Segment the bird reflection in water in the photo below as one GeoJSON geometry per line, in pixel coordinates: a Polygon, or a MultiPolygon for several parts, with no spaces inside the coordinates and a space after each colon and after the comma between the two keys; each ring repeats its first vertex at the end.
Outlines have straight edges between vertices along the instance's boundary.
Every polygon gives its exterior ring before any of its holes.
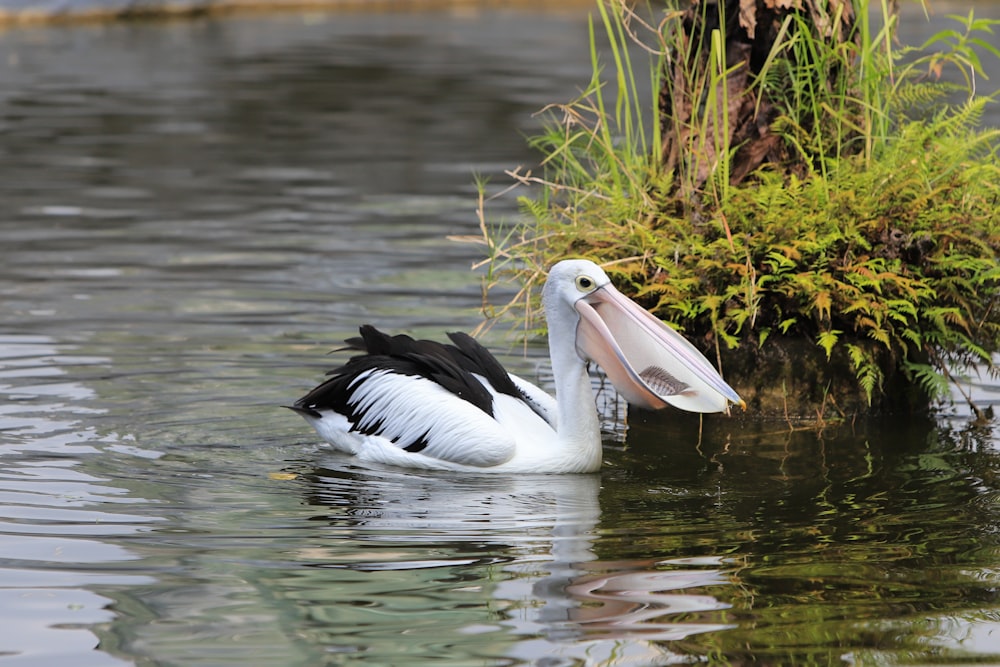
{"type": "Polygon", "coordinates": [[[724,558],[673,559],[662,553],[638,560],[601,560],[594,551],[601,534],[600,475],[524,475],[514,476],[425,473],[388,468],[360,469],[337,455],[313,477],[311,504],[327,506],[332,512],[324,517],[337,535],[338,548],[325,550],[323,567],[382,573],[447,567],[452,574],[435,574],[436,589],[429,592],[439,609],[442,596],[458,590],[478,596],[478,607],[494,610],[489,622],[467,611],[463,620],[438,630],[481,639],[509,658],[540,664],[574,663],[610,665],[653,664],[691,658],[671,651],[670,642],[731,627],[718,619],[729,605],[707,592],[732,585],[724,558]]]}

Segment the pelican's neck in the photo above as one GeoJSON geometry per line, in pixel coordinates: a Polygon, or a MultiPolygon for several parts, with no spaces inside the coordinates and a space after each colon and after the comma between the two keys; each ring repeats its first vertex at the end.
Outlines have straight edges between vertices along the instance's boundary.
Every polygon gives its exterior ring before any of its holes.
{"type": "Polygon", "coordinates": [[[568,459],[574,462],[574,471],[583,472],[597,471],[600,467],[602,458],[602,447],[599,421],[592,387],[586,364],[577,354],[575,340],[577,319],[572,312],[551,312],[547,314],[549,329],[549,347],[558,408],[557,433],[559,444],[568,459]]]}

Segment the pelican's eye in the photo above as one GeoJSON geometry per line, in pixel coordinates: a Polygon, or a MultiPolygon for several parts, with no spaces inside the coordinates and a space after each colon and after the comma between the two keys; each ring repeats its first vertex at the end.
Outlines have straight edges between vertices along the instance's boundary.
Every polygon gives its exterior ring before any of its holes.
{"type": "Polygon", "coordinates": [[[587,293],[593,291],[596,287],[596,283],[593,279],[586,275],[581,275],[576,278],[576,286],[580,292],[587,293]]]}

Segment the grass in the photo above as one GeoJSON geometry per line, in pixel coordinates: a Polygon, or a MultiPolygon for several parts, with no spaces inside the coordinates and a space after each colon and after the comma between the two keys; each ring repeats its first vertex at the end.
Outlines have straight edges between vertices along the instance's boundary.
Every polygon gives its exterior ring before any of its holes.
{"type": "Polygon", "coordinates": [[[519,197],[524,218],[510,225],[481,223],[489,270],[487,287],[511,279],[523,287],[512,300],[488,313],[497,317],[514,311],[528,334],[542,331],[537,292],[549,264],[572,255],[602,262],[623,289],[721,361],[740,352],[756,356],[792,341],[807,340],[816,359],[849,368],[853,390],[869,407],[883,404],[887,378],[902,377],[928,400],[944,399],[955,376],[983,369],[996,372],[992,357],[1000,348],[1000,189],[999,130],[981,128],[982,110],[993,101],[976,93],[976,81],[984,76],[977,50],[1000,57],[989,38],[996,24],[971,15],[951,17],[957,27],[940,32],[916,49],[895,42],[896,18],[884,1],[877,29],[865,11],[858,14],[856,39],[840,40],[823,35],[799,15],[786,17],[759,72],[751,78],[727,60],[724,28],[692,37],[679,29],[679,13],[667,11],[658,26],[642,20],[622,4],[602,4],[590,30],[593,78],[578,100],[546,108],[547,128],[531,142],[544,156],[541,175],[517,169],[509,174],[532,194],[519,197]],[[771,106],[768,128],[781,159],[767,163],[738,181],[733,167],[743,148],[727,111],[745,103],[771,106]],[[660,108],[643,108],[639,79],[660,91],[663,72],[671,72],[671,97],[694,111],[661,127],[660,108]],[[647,62],[632,62],[628,46],[643,31],[647,62]],[[936,78],[946,68],[958,68],[965,86],[946,86],[936,78]],[[610,76],[606,76],[598,41],[601,28],[610,45],[610,76]],[[695,38],[703,60],[679,59],[695,38]]]}

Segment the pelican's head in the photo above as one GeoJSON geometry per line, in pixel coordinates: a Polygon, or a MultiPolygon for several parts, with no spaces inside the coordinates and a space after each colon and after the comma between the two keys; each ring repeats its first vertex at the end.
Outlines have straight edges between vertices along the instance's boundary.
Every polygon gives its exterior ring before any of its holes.
{"type": "Polygon", "coordinates": [[[743,405],[743,401],[696,348],[679,334],[620,293],[600,267],[586,259],[563,260],[550,269],[543,293],[543,300],[550,322],[555,318],[576,320],[576,353],[585,361],[593,361],[599,365],[622,396],[629,402],[639,407],[658,409],[670,404],[685,410],[697,412],[718,412],[727,410],[731,403],[743,405]]]}

